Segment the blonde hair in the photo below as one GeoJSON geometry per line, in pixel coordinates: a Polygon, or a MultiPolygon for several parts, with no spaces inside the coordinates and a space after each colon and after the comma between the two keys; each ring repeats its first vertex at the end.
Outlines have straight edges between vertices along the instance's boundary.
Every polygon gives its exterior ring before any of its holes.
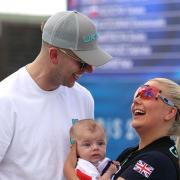
{"type": "MultiPolygon", "coordinates": [[[[177,137],[176,142],[176,146],[178,153],[179,157],[180,155],[180,137],[177,137]]],[[[180,158],[179,160],[179,166],[180,164],[180,158]]]]}
{"type": "Polygon", "coordinates": [[[180,86],[175,82],[169,79],[163,78],[156,78],[149,80],[151,81],[155,81],[164,86],[166,90],[166,92],[165,92],[168,97],[170,97],[175,106],[177,110],[176,114],[175,121],[173,124],[173,125],[169,131],[168,135],[176,136],[180,136],[180,86]]]}
{"type": "Polygon", "coordinates": [[[82,119],[84,120],[80,120],[71,127],[70,132],[70,137],[71,137],[76,140],[80,135],[81,137],[81,130],[86,130],[88,132],[93,133],[97,131],[102,131],[102,132],[104,136],[106,142],[106,136],[104,128],[97,122],[95,120],[91,119],[82,119]]]}

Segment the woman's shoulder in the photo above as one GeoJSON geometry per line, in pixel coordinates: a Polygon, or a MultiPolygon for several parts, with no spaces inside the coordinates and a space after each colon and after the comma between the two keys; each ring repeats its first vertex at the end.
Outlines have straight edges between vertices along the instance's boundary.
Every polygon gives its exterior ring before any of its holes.
{"type": "Polygon", "coordinates": [[[166,154],[160,151],[156,150],[151,150],[153,151],[148,151],[143,153],[136,156],[133,161],[134,161],[134,168],[137,167],[147,167],[147,169],[151,169],[152,173],[153,171],[152,175],[155,176],[164,177],[162,176],[168,177],[171,179],[177,179],[178,170],[178,166],[176,166],[177,164],[166,154]],[[173,177],[175,178],[172,178],[173,177]]]}
{"type": "Polygon", "coordinates": [[[157,164],[162,165],[166,165],[164,166],[168,165],[167,166],[174,164],[173,163],[171,159],[168,155],[163,152],[156,150],[149,150],[151,151],[144,152],[137,155],[134,159],[135,160],[140,159],[145,160],[150,163],[152,164],[159,165],[157,164]]]}
{"type": "Polygon", "coordinates": [[[156,150],[149,150],[149,151],[137,153],[133,155],[123,164],[122,165],[121,170],[116,174],[115,179],[119,178],[117,177],[122,177],[126,179],[130,179],[137,180],[149,178],[154,179],[160,179],[167,180],[172,179],[176,180],[178,175],[175,167],[171,159],[165,154],[156,150]]]}

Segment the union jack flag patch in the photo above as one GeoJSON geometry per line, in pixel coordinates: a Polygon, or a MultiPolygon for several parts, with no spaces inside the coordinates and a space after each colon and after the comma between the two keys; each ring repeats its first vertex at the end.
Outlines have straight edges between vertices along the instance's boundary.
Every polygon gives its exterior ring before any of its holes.
{"type": "Polygon", "coordinates": [[[142,175],[147,178],[150,176],[154,169],[153,167],[141,160],[139,160],[135,165],[133,169],[134,170],[142,175]]]}

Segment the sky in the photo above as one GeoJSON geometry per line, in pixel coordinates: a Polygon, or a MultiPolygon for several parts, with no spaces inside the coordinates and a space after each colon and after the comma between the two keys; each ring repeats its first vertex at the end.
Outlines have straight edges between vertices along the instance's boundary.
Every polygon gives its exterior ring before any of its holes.
{"type": "Polygon", "coordinates": [[[52,0],[48,1],[44,0],[0,0],[0,13],[13,14],[29,15],[42,16],[47,15],[51,15],[57,12],[62,11],[67,9],[66,2],[66,0],[52,0]]]}

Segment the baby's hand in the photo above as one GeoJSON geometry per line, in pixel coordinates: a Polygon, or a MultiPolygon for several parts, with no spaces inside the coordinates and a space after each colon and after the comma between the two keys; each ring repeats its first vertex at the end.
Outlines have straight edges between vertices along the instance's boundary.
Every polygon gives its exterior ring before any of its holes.
{"type": "Polygon", "coordinates": [[[107,170],[106,173],[111,173],[111,175],[115,173],[119,168],[120,164],[118,161],[112,161],[111,165],[110,166],[107,170]]]}
{"type": "Polygon", "coordinates": [[[98,180],[110,180],[113,174],[117,172],[119,168],[120,165],[119,162],[115,161],[112,161],[109,167],[106,171],[102,176],[100,176],[98,180]]]}

